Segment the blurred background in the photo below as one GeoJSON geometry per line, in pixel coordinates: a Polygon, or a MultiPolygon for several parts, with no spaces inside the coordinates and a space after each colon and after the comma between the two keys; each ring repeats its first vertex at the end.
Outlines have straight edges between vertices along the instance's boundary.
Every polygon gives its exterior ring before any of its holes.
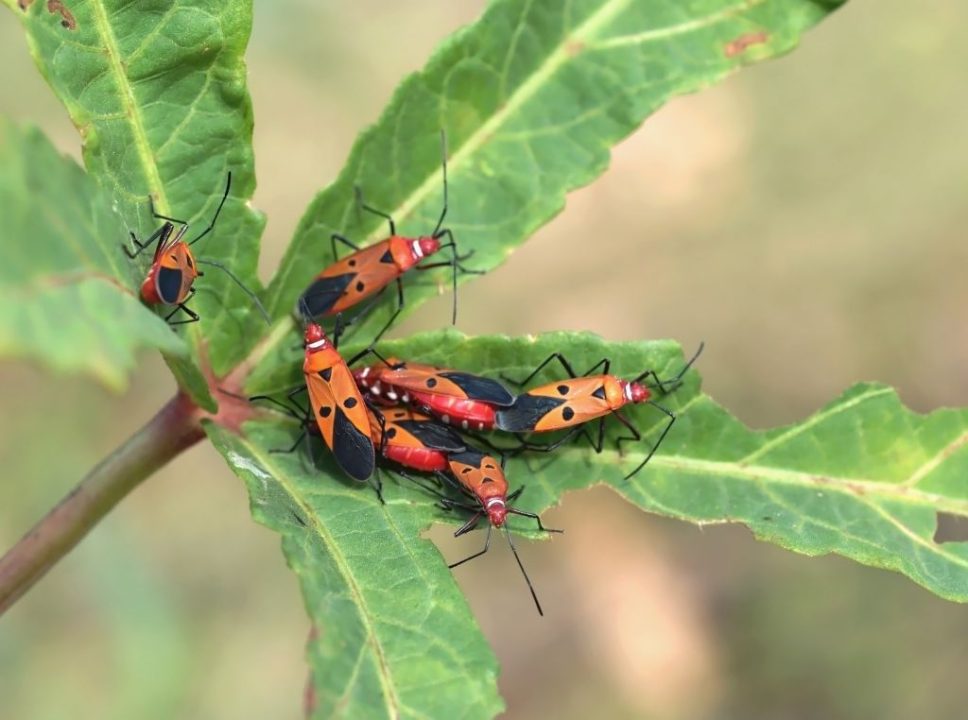
{"type": "MultiPolygon", "coordinates": [[[[673,101],[615,150],[611,168],[599,181],[569,197],[567,209],[495,272],[461,289],[461,328],[472,333],[588,329],[612,339],[673,337],[690,349],[705,339],[704,388],[747,423],[761,428],[802,419],[858,379],[890,382],[917,411],[968,403],[967,283],[968,101],[966,83],[968,4],[954,0],[851,0],[789,56],[745,70],[714,89],[673,101]]],[[[524,544],[523,554],[548,614],[539,620],[508,553],[496,552],[456,573],[502,664],[501,688],[513,718],[647,718],[656,720],[965,717],[968,611],[934,597],[900,576],[832,557],[807,559],[755,541],[742,526],[699,528],[637,512],[601,489],[568,496],[546,521],[569,532],[552,542],[524,544]]],[[[0,716],[5,720],[300,717],[307,624],[295,579],[284,566],[277,537],[250,520],[244,487],[204,444],[181,457],[138,489],[0,622],[0,716]]],[[[480,12],[481,2],[360,0],[354,3],[258,0],[249,60],[259,189],[253,202],[268,214],[262,277],[269,278],[306,204],[339,170],[359,129],[375,120],[402,75],[420,67],[436,43],[480,12]]],[[[117,398],[84,381],[48,376],[21,362],[0,365],[0,459],[0,549],[8,548],[99,459],[150,417],[171,394],[174,384],[157,359],[146,353],[129,395],[117,398]]],[[[0,112],[40,124],[63,150],[78,155],[78,137],[29,59],[17,20],[0,14],[0,112]]],[[[417,314],[400,332],[435,326],[449,312],[446,300],[417,314]]],[[[451,558],[466,547],[443,544],[451,558]]]]}

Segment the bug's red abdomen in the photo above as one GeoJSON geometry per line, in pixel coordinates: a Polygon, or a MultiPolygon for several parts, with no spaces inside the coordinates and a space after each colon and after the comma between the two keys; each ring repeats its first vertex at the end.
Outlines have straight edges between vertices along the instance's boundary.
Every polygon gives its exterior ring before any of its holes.
{"type": "Polygon", "coordinates": [[[387,459],[409,468],[427,472],[440,471],[446,470],[448,466],[448,460],[445,452],[424,447],[405,447],[391,444],[387,444],[382,453],[387,459]]]}
{"type": "Polygon", "coordinates": [[[444,423],[466,429],[482,431],[494,429],[496,412],[494,406],[478,401],[428,393],[411,391],[409,395],[410,403],[424,411],[428,412],[441,419],[444,423]]]}

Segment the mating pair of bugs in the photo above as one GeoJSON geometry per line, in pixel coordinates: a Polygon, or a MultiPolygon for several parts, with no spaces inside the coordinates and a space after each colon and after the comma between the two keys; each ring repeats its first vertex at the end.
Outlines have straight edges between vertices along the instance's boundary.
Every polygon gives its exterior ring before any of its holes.
{"type": "Polygon", "coordinates": [[[540,531],[560,532],[543,526],[538,515],[520,510],[511,504],[524,488],[509,494],[509,485],[503,471],[503,456],[527,450],[550,451],[579,436],[587,438],[598,453],[605,447],[605,419],[614,415],[631,433],[615,441],[643,440],[643,435],[621,411],[628,404],[648,402],[669,418],[645,459],[625,477],[629,478],[644,467],[669,432],[677,416],[653,400],[653,392],[667,393],[677,388],[703,346],[672,379],[662,381],[652,369],[629,381],[613,376],[606,358],[579,376],[561,353],[552,354],[524,379],[514,384],[527,385],[548,365],[557,360],[569,376],[513,396],[500,381],[456,370],[384,358],[371,347],[346,362],[321,326],[309,320],[304,331],[304,383],[288,393],[289,404],[262,395],[251,399],[273,401],[302,422],[302,431],[287,452],[292,452],[310,435],[320,435],[345,473],[357,481],[369,481],[379,456],[409,478],[404,469],[430,473],[439,481],[437,487],[422,486],[439,497],[444,508],[462,508],[473,515],[454,535],[463,535],[487,517],[489,529],[482,550],[450,566],[455,567],[488,551],[492,527],[502,527],[540,613],[541,606],[504,523],[509,513],[534,518],[540,531]],[[485,453],[471,446],[455,429],[468,433],[495,430],[519,434],[566,431],[555,443],[539,444],[521,441],[514,447],[498,448],[486,438],[474,436],[493,451],[485,453]],[[444,485],[464,494],[466,502],[454,502],[442,492],[444,485]],[[370,353],[380,361],[354,370],[349,367],[370,353]],[[302,410],[295,397],[307,392],[309,406],[302,410]],[[587,423],[598,420],[597,437],[587,429],[587,423]]]}

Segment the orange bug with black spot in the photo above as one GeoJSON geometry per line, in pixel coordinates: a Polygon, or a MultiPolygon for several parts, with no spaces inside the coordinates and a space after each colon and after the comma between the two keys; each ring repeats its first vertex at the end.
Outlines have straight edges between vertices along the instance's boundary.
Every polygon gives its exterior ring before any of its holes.
{"type": "Polygon", "coordinates": [[[185,304],[195,295],[194,281],[205,274],[198,269],[198,265],[208,265],[220,269],[234,281],[252,301],[268,323],[270,319],[257,296],[242,283],[240,279],[223,264],[210,259],[196,258],[191,250],[192,246],[212,231],[227,199],[231,185],[231,172],[229,172],[223,196],[210,223],[200,234],[190,241],[184,239],[189,229],[189,222],[155,213],[153,200],[149,195],[149,203],[153,217],[165,222],[142,243],[133,232],[129,233],[136,250],[131,250],[127,245],[121,244],[129,258],[134,259],[154,244],[154,253],[150,267],[140,289],[141,299],[149,305],[176,306],[164,319],[172,325],[177,325],[196,322],[201,318],[185,304]],[[188,319],[171,322],[171,318],[180,311],[188,315],[188,319]]]}
{"type": "Polygon", "coordinates": [[[494,423],[497,429],[517,433],[546,432],[561,430],[568,430],[565,436],[554,443],[538,446],[528,444],[527,449],[538,449],[548,452],[579,435],[585,436],[598,454],[603,451],[605,419],[610,416],[616,417],[632,434],[615,439],[619,450],[623,441],[642,441],[642,434],[620,410],[630,403],[646,403],[658,409],[668,417],[668,421],[646,457],[625,479],[632,477],[651,459],[676,420],[676,414],[652,400],[652,390],[656,389],[665,394],[678,387],[683,376],[702,353],[703,343],[675,377],[664,381],[651,369],[628,381],[609,374],[611,362],[605,357],[581,375],[576,374],[568,360],[560,353],[553,353],[522,381],[503,378],[509,382],[522,386],[528,383],[548,364],[556,359],[569,375],[568,379],[555,381],[532,389],[517,396],[511,407],[498,409],[494,423]],[[584,424],[599,419],[597,439],[590,434],[584,424]],[[656,387],[652,388],[640,381],[651,377],[656,387]]]}
{"type": "MultiPolygon", "coordinates": [[[[311,321],[306,322],[304,330],[304,357],[303,370],[305,383],[291,390],[287,395],[288,402],[295,404],[297,394],[307,393],[316,428],[342,470],[353,479],[362,482],[369,480],[375,468],[375,451],[372,439],[367,407],[346,362],[336,348],[341,329],[338,317],[333,342],[329,339],[321,326],[311,321]]],[[[370,350],[364,350],[350,361],[353,362],[366,355],[370,350]]],[[[304,438],[302,434],[291,450],[304,438]]],[[[266,396],[257,396],[249,400],[261,399],[266,396]]]]}
{"type": "Polygon", "coordinates": [[[537,514],[520,510],[510,505],[523,491],[523,487],[508,495],[508,483],[504,473],[503,464],[490,455],[469,447],[465,451],[451,453],[448,458],[448,469],[446,473],[438,473],[439,477],[455,486],[475,504],[463,503],[447,498],[441,499],[441,505],[446,508],[459,508],[475,514],[453,534],[458,537],[472,531],[485,516],[489,522],[483,549],[455,563],[450,564],[448,568],[454,568],[487,553],[493,527],[503,528],[509,545],[531,593],[539,614],[543,615],[541,604],[514,545],[506,521],[508,514],[517,515],[534,519],[539,530],[550,533],[562,533],[562,530],[546,528],[537,514]]]}
{"type": "MultiPolygon", "coordinates": [[[[364,249],[338,233],[331,234],[331,244],[334,262],[319,273],[303,294],[301,300],[313,318],[335,316],[384,291],[391,283],[396,282],[397,292],[397,308],[380,334],[390,327],[404,307],[402,275],[412,270],[422,271],[450,265],[453,269],[452,284],[454,293],[453,322],[456,322],[456,293],[458,272],[469,274],[480,274],[484,271],[467,269],[460,263],[471,255],[459,256],[452,230],[442,227],[448,210],[448,195],[446,149],[445,139],[442,132],[443,208],[434,231],[428,236],[410,237],[398,235],[394,219],[388,214],[363,203],[361,191],[357,188],[357,197],[361,208],[388,221],[390,236],[364,249]],[[422,261],[446,248],[451,250],[452,257],[450,261],[427,263],[422,261]],[[337,241],[354,250],[350,255],[337,260],[337,241]]],[[[359,313],[365,316],[369,309],[359,313]]]]}
{"type": "Polygon", "coordinates": [[[354,376],[360,388],[366,391],[371,401],[380,404],[409,404],[440,419],[444,423],[467,430],[492,430],[495,426],[497,408],[512,406],[516,398],[499,381],[452,369],[404,361],[394,358],[382,359],[381,363],[354,370],[354,376]]]}

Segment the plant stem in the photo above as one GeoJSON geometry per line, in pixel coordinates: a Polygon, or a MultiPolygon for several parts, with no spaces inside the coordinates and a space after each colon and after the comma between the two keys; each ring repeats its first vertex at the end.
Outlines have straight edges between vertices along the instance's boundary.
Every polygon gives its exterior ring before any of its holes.
{"type": "Polygon", "coordinates": [[[82,539],[118,502],[141,482],[182,451],[199,441],[204,436],[197,407],[184,395],[180,393],[170,401],[143,427],[90,471],[73,490],[0,559],[0,616],[82,539]]]}

